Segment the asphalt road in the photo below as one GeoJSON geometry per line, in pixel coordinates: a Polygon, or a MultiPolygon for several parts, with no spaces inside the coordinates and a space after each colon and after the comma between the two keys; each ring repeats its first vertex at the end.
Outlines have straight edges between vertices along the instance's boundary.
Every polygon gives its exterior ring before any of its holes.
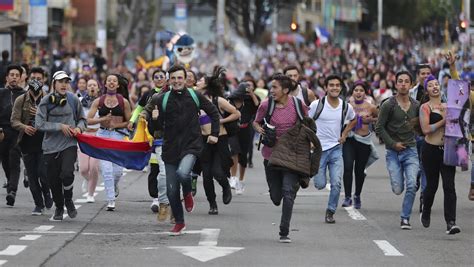
{"type": "Polygon", "coordinates": [[[105,211],[104,191],[99,191],[94,204],[82,203],[81,177],[76,177],[74,195],[79,215],[74,219],[67,218],[62,222],[51,222],[52,209],[42,216],[30,216],[33,203],[30,191],[20,186],[15,207],[10,208],[5,205],[5,190],[0,192],[0,266],[206,266],[426,266],[474,266],[474,203],[467,200],[470,172],[457,172],[456,184],[458,198],[457,221],[463,232],[453,236],[446,235],[442,201],[443,197],[441,184],[437,194],[432,212],[431,227],[425,230],[419,221],[418,199],[411,220],[413,231],[401,230],[399,216],[403,197],[392,194],[385,164],[383,147],[379,147],[382,158],[369,169],[362,195],[362,208],[357,212],[338,207],[335,225],[324,224],[324,218],[329,190],[318,191],[312,186],[300,192],[295,202],[290,235],[293,242],[289,244],[278,243],[278,236],[281,207],[273,206],[268,195],[260,152],[255,153],[255,168],[248,170],[245,194],[234,197],[229,206],[222,205],[220,190],[217,183],[219,215],[213,216],[207,214],[208,206],[200,178],[196,200],[197,206],[193,213],[185,215],[188,232],[183,236],[171,237],[166,234],[173,226],[168,222],[159,223],[149,207],[151,202],[147,189],[147,174],[142,172],[128,172],[120,182],[120,194],[115,212],[105,211]]]}

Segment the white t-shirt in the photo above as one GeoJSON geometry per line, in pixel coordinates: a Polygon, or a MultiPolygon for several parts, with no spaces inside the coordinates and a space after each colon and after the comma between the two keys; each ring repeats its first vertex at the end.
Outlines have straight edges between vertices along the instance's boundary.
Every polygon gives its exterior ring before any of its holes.
{"type": "MultiPolygon", "coordinates": [[[[341,135],[341,127],[342,105],[343,102],[340,98],[338,107],[334,108],[330,105],[326,99],[323,109],[319,117],[316,121],[317,131],[317,135],[321,143],[323,151],[329,150],[339,144],[338,141],[341,135]]],[[[347,113],[345,119],[345,124],[355,118],[355,113],[352,106],[348,102],[348,108],[347,113]]],[[[310,107],[309,116],[312,117],[314,116],[319,100],[316,100],[311,103],[310,107]]]]}

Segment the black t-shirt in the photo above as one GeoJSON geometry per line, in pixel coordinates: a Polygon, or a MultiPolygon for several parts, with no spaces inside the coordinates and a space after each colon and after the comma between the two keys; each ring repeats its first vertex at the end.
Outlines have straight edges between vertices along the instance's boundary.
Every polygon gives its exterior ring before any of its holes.
{"type": "MultiPolygon", "coordinates": [[[[255,106],[254,102],[250,96],[245,96],[243,105],[238,109],[241,113],[241,117],[240,121],[241,125],[244,124],[250,123],[254,118],[258,109],[259,105],[255,106]]],[[[261,99],[257,96],[258,100],[259,104],[260,103],[261,99]]],[[[235,107],[235,105],[232,100],[231,102],[235,107]]]]}

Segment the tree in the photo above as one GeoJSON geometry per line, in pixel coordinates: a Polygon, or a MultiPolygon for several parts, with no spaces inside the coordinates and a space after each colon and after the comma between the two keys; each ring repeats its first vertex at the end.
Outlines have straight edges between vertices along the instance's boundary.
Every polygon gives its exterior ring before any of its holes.
{"type": "MultiPolygon", "coordinates": [[[[227,0],[226,2],[225,11],[231,26],[241,36],[247,39],[250,43],[254,44],[257,43],[262,36],[266,29],[267,21],[273,13],[282,8],[291,8],[301,1],[295,0],[289,0],[285,1],[281,0],[245,0],[237,1],[227,0]]],[[[217,0],[201,0],[199,4],[208,4],[217,10],[217,0]]]]}

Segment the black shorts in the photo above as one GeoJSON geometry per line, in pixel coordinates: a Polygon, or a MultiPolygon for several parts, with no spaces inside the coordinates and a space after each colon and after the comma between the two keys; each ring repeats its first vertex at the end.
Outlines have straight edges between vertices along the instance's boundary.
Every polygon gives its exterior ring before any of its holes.
{"type": "Polygon", "coordinates": [[[245,128],[241,128],[239,132],[234,136],[229,138],[229,145],[230,151],[232,156],[239,155],[239,164],[244,167],[247,167],[248,157],[249,150],[254,147],[251,145],[253,141],[253,132],[250,125],[245,128]]]}

